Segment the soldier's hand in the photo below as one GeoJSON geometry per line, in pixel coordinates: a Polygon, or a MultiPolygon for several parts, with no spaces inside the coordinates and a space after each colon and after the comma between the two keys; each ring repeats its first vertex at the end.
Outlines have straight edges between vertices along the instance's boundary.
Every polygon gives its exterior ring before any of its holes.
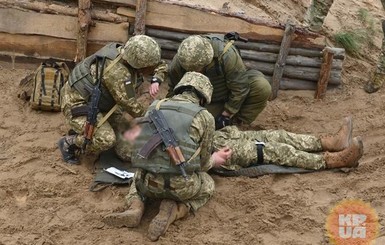
{"type": "Polygon", "coordinates": [[[219,167],[225,163],[226,161],[230,159],[232,154],[232,150],[228,147],[223,147],[225,148],[222,148],[216,152],[213,153],[212,156],[213,159],[215,164],[214,167],[219,167]]]}
{"type": "Polygon", "coordinates": [[[151,97],[155,98],[156,97],[158,92],[159,92],[159,83],[155,82],[157,83],[151,83],[149,90],[149,95],[150,93],[151,97]]]}

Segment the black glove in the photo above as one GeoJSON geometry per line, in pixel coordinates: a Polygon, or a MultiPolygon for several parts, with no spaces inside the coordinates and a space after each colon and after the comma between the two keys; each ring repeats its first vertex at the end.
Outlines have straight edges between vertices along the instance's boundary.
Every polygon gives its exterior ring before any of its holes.
{"type": "Polygon", "coordinates": [[[231,125],[231,121],[230,117],[222,115],[221,115],[217,116],[217,117],[215,121],[215,129],[218,130],[226,126],[227,126],[231,125]]]}

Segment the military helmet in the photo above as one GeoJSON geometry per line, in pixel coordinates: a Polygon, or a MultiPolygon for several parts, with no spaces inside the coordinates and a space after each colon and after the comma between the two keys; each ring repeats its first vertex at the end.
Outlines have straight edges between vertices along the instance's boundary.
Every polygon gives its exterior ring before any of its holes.
{"type": "Polygon", "coordinates": [[[183,40],[178,49],[177,57],[181,65],[185,70],[190,71],[198,71],[212,62],[214,55],[214,51],[212,45],[208,39],[198,35],[193,35],[183,40]]]}
{"type": "Polygon", "coordinates": [[[211,97],[213,92],[213,87],[209,79],[209,78],[202,74],[197,72],[187,72],[182,78],[179,83],[175,86],[174,91],[175,92],[177,92],[180,88],[190,86],[194,88],[205,98],[208,105],[211,101],[211,97]]]}
{"type": "Polygon", "coordinates": [[[126,43],[123,49],[121,50],[122,54],[122,58],[128,62],[133,68],[138,69],[149,67],[157,65],[160,61],[161,57],[161,50],[159,46],[156,41],[152,38],[148,36],[144,35],[137,35],[130,38],[126,43]]]}

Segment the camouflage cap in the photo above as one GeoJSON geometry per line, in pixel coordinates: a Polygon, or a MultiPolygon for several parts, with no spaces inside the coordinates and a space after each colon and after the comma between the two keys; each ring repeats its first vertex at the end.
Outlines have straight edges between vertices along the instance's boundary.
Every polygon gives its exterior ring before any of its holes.
{"type": "Polygon", "coordinates": [[[130,38],[126,43],[122,52],[122,58],[128,62],[133,68],[138,69],[149,67],[157,65],[160,61],[161,57],[161,50],[159,46],[156,41],[152,38],[148,36],[144,35],[137,35],[130,38]]]}
{"type": "Polygon", "coordinates": [[[208,77],[200,73],[196,72],[187,72],[182,78],[179,83],[175,86],[174,91],[178,90],[179,88],[187,86],[191,86],[201,93],[201,95],[205,98],[208,105],[211,101],[211,97],[213,92],[213,87],[208,77]]]}
{"type": "Polygon", "coordinates": [[[201,36],[197,35],[192,35],[184,40],[178,48],[177,57],[181,65],[185,70],[190,71],[198,71],[212,62],[214,54],[213,48],[209,40],[201,36]]]}

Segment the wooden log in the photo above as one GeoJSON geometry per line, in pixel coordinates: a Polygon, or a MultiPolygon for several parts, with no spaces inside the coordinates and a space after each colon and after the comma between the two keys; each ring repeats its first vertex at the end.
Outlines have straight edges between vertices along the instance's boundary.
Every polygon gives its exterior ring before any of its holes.
{"type": "MultiPolygon", "coordinates": [[[[71,39],[76,39],[77,35],[77,26],[78,18],[70,16],[66,16],[47,14],[43,14],[32,12],[26,12],[14,9],[0,9],[0,15],[2,19],[0,22],[0,32],[15,34],[36,35],[42,35],[60,38],[71,39]]],[[[91,27],[88,38],[91,41],[95,41],[108,42],[112,41],[119,42],[123,42],[127,41],[128,23],[122,23],[118,24],[102,22],[95,22],[95,25],[91,27]]]]}
{"type": "MultiPolygon", "coordinates": [[[[322,59],[317,57],[306,57],[298,55],[288,55],[286,59],[286,64],[288,65],[308,67],[316,67],[320,68],[322,63],[322,59]]],[[[274,63],[277,59],[279,54],[265,52],[261,52],[249,50],[241,50],[241,57],[245,60],[251,60],[265,62],[270,63],[274,63]]],[[[333,59],[332,68],[336,70],[342,70],[342,64],[343,64],[342,60],[333,59]]]]}
{"type": "MultiPolygon", "coordinates": [[[[317,86],[317,83],[310,81],[302,80],[298,79],[294,79],[282,77],[280,81],[280,90],[316,90],[317,86]]],[[[327,88],[330,89],[338,88],[340,86],[337,84],[329,84],[327,88]]],[[[270,76],[265,76],[265,77],[271,84],[272,77],[270,76]]]]}
{"type": "MultiPolygon", "coordinates": [[[[189,34],[175,31],[170,31],[151,28],[146,28],[146,34],[161,40],[175,41],[176,46],[176,50],[179,44],[179,43],[189,36],[189,34]]],[[[243,50],[249,50],[261,52],[266,52],[278,54],[280,49],[280,45],[276,44],[266,43],[251,41],[245,43],[240,41],[236,41],[235,44],[238,47],[243,50]]],[[[322,58],[322,48],[293,48],[293,47],[289,49],[289,55],[298,55],[306,57],[317,57],[322,58]]],[[[335,53],[334,58],[343,60],[345,57],[345,50],[342,48],[333,48],[333,52],[335,53]]]]}
{"type": "Polygon", "coordinates": [[[91,1],[89,0],[79,0],[78,15],[78,25],[77,46],[77,50],[76,55],[74,59],[75,62],[79,62],[83,60],[86,58],[86,54],[89,28],[92,23],[91,16],[91,1]]]}
{"type": "MultiPolygon", "coordinates": [[[[72,61],[76,54],[76,40],[72,40],[52,37],[37,35],[26,35],[18,34],[0,33],[0,53],[4,55],[10,55],[32,57],[42,59],[47,59],[52,58],[62,60],[72,61]]],[[[87,55],[90,55],[98,50],[103,47],[107,43],[103,43],[91,41],[88,44],[87,55]]]]}
{"type": "MultiPolygon", "coordinates": [[[[6,0],[0,0],[0,6],[11,8],[19,8],[31,10],[36,11],[41,13],[56,14],[72,16],[78,16],[78,8],[57,4],[46,2],[23,0],[12,1],[6,0]]],[[[110,22],[118,23],[127,22],[128,18],[116,14],[111,12],[98,10],[93,9],[91,13],[92,19],[105,21],[110,22]]]]}
{"type": "Polygon", "coordinates": [[[288,55],[295,28],[294,25],[288,23],[286,26],[284,35],[281,43],[280,52],[279,51],[277,62],[276,62],[273,74],[272,81],[271,86],[272,84],[272,93],[270,99],[270,100],[274,100],[277,97],[281,78],[282,78],[283,73],[286,62],[287,55],[288,55]]]}
{"type": "MultiPolygon", "coordinates": [[[[283,77],[292,78],[317,82],[319,78],[320,74],[320,68],[304,67],[291,66],[287,65],[284,70],[283,77]]],[[[254,61],[247,61],[243,61],[247,67],[258,70],[268,76],[272,76],[274,71],[274,64],[254,61]]],[[[336,84],[341,84],[341,70],[331,70],[331,75],[329,83],[336,84]]]]}
{"type": "Polygon", "coordinates": [[[135,21],[134,30],[134,34],[137,35],[145,34],[145,21],[147,6],[147,0],[137,0],[136,8],[135,21]]]}
{"type": "Polygon", "coordinates": [[[333,56],[333,52],[329,48],[325,48],[323,52],[324,57],[323,59],[323,63],[320,70],[320,76],[317,85],[317,89],[315,95],[315,99],[320,99],[324,98],[328,84],[330,78],[332,66],[333,56]]]}
{"type": "MultiPolygon", "coordinates": [[[[211,33],[209,32],[225,33],[236,30],[243,36],[252,40],[263,40],[269,42],[280,42],[283,35],[283,29],[271,27],[260,24],[252,24],[244,20],[232,17],[227,17],[203,12],[195,9],[155,2],[149,2],[146,17],[146,25],[162,29],[166,29],[189,33],[211,33]]],[[[321,36],[317,37],[306,35],[296,35],[295,33],[293,43],[297,45],[323,48],[325,44],[325,39],[321,36]]],[[[135,18],[135,12],[133,9],[122,7],[118,7],[117,13],[131,18],[135,18]]],[[[135,0],[126,0],[129,2],[135,2],[135,0]]]]}

